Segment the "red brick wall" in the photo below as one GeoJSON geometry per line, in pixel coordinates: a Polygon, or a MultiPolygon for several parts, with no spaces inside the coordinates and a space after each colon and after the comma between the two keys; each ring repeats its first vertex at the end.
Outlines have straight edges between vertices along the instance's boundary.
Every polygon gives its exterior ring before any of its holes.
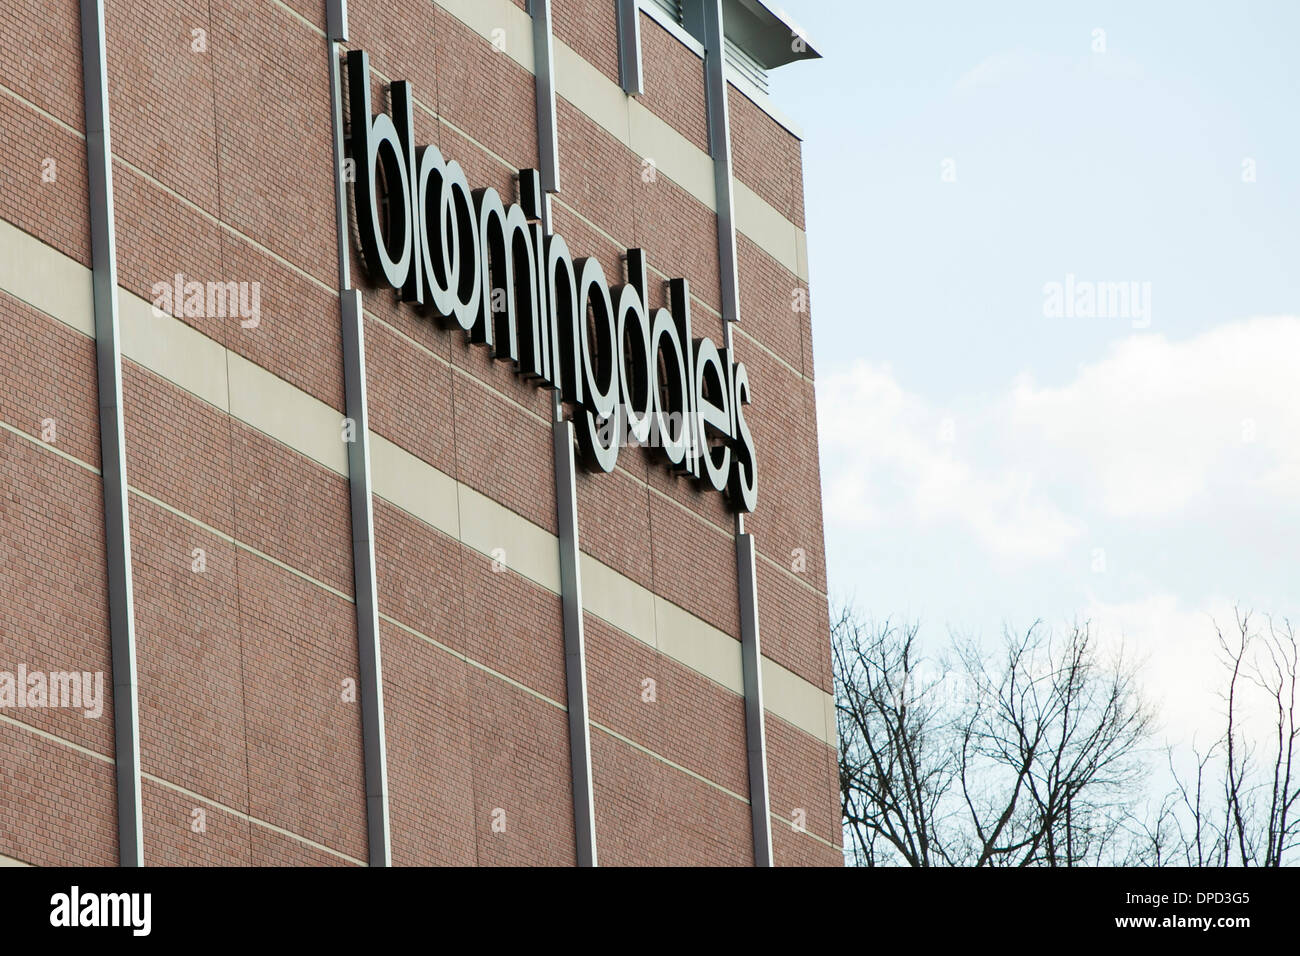
{"type": "Polygon", "coordinates": [[[565,43],[614,83],[619,83],[619,61],[616,4],[611,0],[554,0],[551,11],[553,36],[558,40],[565,43]]]}
{"type": "MultiPolygon", "coordinates": [[[[124,384],[139,666],[146,860],[161,864],[344,864],[367,854],[359,708],[340,696],[357,667],[347,482],[334,473],[127,360],[124,384]],[[206,570],[193,571],[194,548],[204,549],[206,570]]],[[[199,331],[339,411],[343,408],[326,48],[321,0],[259,0],[173,0],[148,7],[109,0],[107,14],[120,284],[126,292],[151,300],[153,284],[173,278],[261,283],[261,325],[242,329],[237,319],[182,319],[199,331]],[[194,29],[206,31],[206,52],[191,50],[194,29]]],[[[494,571],[489,560],[385,502],[374,503],[395,863],[571,863],[575,860],[559,597],[508,570],[494,571]]],[[[1,293],[0,356],[13,372],[0,387],[0,450],[14,479],[0,503],[3,634],[0,669],[85,660],[84,669],[109,669],[100,481],[94,473],[12,433],[39,434],[41,418],[58,420],[58,450],[98,467],[93,342],[1,293]]],[[[752,864],[742,701],[739,696],[588,615],[589,675],[600,862],[752,864]],[[655,681],[656,702],[641,699],[646,678],[655,681]]],[[[379,434],[543,528],[556,531],[548,395],[363,279],[372,425],[379,434]]],[[[807,315],[788,311],[792,275],[743,237],[740,241],[744,325],[736,349],[752,373],[761,506],[750,522],[763,556],[761,607],[767,654],[821,687],[829,681],[807,315]],[[807,549],[808,573],[787,573],[793,547],[807,549]]],[[[512,201],[514,168],[538,165],[532,76],[429,0],[351,0],[352,46],[370,52],[378,91],[385,80],[410,79],[418,102],[416,135],[464,165],[472,186],[493,186],[512,201]]],[[[0,123],[15,134],[0,139],[0,216],[86,265],[89,261],[76,0],[20,0],[0,14],[0,123]],[[43,158],[57,160],[57,181],[41,183],[43,158]]],[[[616,284],[627,245],[646,248],[652,268],[650,301],[662,305],[664,276],[690,279],[696,332],[722,343],[715,214],[662,173],[645,182],[643,160],[561,97],[558,104],[562,188],[555,223],[576,255],[596,255],[616,284]]],[[[721,498],[669,473],[655,456],[625,449],[615,475],[580,475],[579,510],[583,550],[734,637],[739,633],[731,517],[721,498]]],[[[66,744],[112,756],[111,700],[99,722],[55,710],[0,715],[0,755],[17,773],[4,792],[0,852],[36,863],[115,861],[113,767],[66,744]]],[[[807,806],[811,836],[775,826],[778,863],[836,863],[838,812],[828,747],[770,718],[773,812],[807,806]]],[[[643,18],[645,105],[702,149],[707,147],[701,61],[653,21],[643,18]]],[[[738,176],[794,221],[803,222],[798,144],[732,95],[738,176]]],[[[617,81],[613,2],[557,0],[556,35],[617,81]]]]}
{"type": "Polygon", "coordinates": [[[642,13],[641,18],[643,73],[643,94],[641,100],[644,105],[703,151],[708,151],[708,135],[705,78],[702,59],[685,46],[649,15],[642,13]]]}
{"type": "Polygon", "coordinates": [[[836,755],[828,745],[810,742],[807,736],[784,721],[769,714],[765,723],[768,752],[769,784],[775,864],[782,865],[816,863],[820,865],[843,865],[840,851],[830,846],[840,842],[840,820],[836,755]]]}
{"type": "MultiPolygon", "coordinates": [[[[103,553],[102,501],[97,500],[98,480],[93,474],[5,430],[0,432],[0,448],[6,477],[4,501],[0,505],[0,527],[3,531],[3,572],[6,588],[0,622],[4,639],[0,647],[0,671],[15,675],[21,666],[29,672],[104,672],[104,697],[111,696],[106,592],[103,553]]],[[[48,707],[0,710],[0,720],[11,719],[109,757],[113,752],[112,701],[105,698],[103,714],[96,719],[85,716],[82,710],[48,707]]]]}
{"type": "Polygon", "coordinates": [[[10,296],[0,292],[0,359],[7,370],[0,387],[0,474],[5,475],[0,501],[0,671],[14,674],[23,666],[30,672],[72,671],[103,674],[102,712],[96,720],[80,710],[57,708],[0,710],[0,808],[0,853],[37,864],[111,864],[117,860],[113,764],[113,716],[101,481],[92,469],[99,461],[93,343],[10,296]],[[41,442],[45,419],[54,421],[53,442],[41,442]]]}
{"type": "Polygon", "coordinates": [[[48,866],[115,865],[117,858],[114,769],[111,763],[92,758],[61,744],[5,721],[0,721],[0,756],[6,769],[4,814],[0,814],[0,853],[37,865],[48,866]]]}
{"type": "Polygon", "coordinates": [[[38,111],[36,107],[0,93],[0,128],[5,132],[0,138],[0,216],[85,265],[89,265],[89,222],[86,206],[86,157],[84,139],[79,128],[74,131],[38,111]],[[52,182],[42,179],[43,168],[51,168],[55,176],[52,182]],[[45,167],[47,160],[54,162],[52,167],[45,167]]]}
{"type": "Polygon", "coordinates": [[[728,100],[731,123],[733,170],[734,176],[752,189],[786,218],[802,229],[805,224],[804,215],[801,146],[799,139],[778,123],[733,86],[728,85],[728,100]]]}
{"type": "Polygon", "coordinates": [[[590,718],[597,725],[643,745],[673,763],[739,796],[748,793],[743,698],[640,642],[631,641],[597,618],[585,615],[585,632],[587,641],[590,718]]]}

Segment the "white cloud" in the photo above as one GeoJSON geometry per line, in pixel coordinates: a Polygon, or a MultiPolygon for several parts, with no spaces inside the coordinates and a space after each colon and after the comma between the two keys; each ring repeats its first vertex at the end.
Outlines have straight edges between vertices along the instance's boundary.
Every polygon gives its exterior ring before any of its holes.
{"type": "Polygon", "coordinates": [[[838,521],[867,529],[893,523],[963,527],[993,556],[1029,559],[1055,556],[1094,525],[1120,520],[1129,523],[1176,517],[1194,505],[1221,502],[1224,495],[1250,496],[1295,511],[1300,476],[1300,390],[1294,386],[1300,346],[1300,318],[1272,317],[1228,323],[1179,343],[1156,335],[1135,335],[1117,342],[1103,359],[1081,367],[1070,382],[1044,386],[1024,374],[1003,395],[966,401],[951,416],[951,440],[945,441],[946,410],[903,388],[888,366],[861,361],[819,380],[818,398],[826,508],[838,521]]]}
{"type": "Polygon", "coordinates": [[[1034,474],[1020,467],[988,466],[958,454],[957,429],[966,426],[930,407],[922,398],[905,392],[887,367],[858,361],[848,371],[824,377],[818,384],[819,423],[826,488],[825,509],[840,521],[869,527],[893,519],[912,520],[928,526],[955,523],[967,526],[998,555],[1037,556],[1055,553],[1080,530],[1037,489],[1034,474]],[[944,433],[951,424],[951,441],[944,433]]]}
{"type": "Polygon", "coordinates": [[[1300,392],[1294,385],[1300,353],[1300,318],[1260,318],[1223,325],[1181,343],[1170,343],[1160,336],[1134,336],[1118,343],[1104,360],[1081,369],[1075,380],[1061,387],[1039,387],[1027,376],[1014,385],[1006,426],[1044,461],[1078,471],[1104,514],[1137,519],[1178,513],[1216,483],[1263,495],[1288,493],[1300,478],[1300,392]]]}
{"type": "MultiPolygon", "coordinates": [[[[922,615],[935,613],[959,628],[987,629],[998,616],[1023,625],[1022,617],[1045,615],[1055,627],[1088,620],[1108,650],[1121,645],[1141,663],[1142,682],[1161,720],[1161,743],[1208,746],[1222,730],[1224,680],[1215,624],[1232,633],[1237,599],[1266,627],[1263,615],[1295,613],[1293,532],[1300,524],[1300,317],[1268,317],[1227,323],[1179,342],[1148,334],[1126,337],[1061,383],[1043,383],[1023,374],[999,392],[942,406],[902,386],[889,367],[862,362],[823,376],[817,387],[827,514],[836,516],[828,532],[862,554],[903,552],[916,568],[930,555],[946,575],[914,581],[876,563],[872,601],[896,601],[901,581],[922,615]],[[1107,544],[1105,574],[1087,565],[1096,544],[1107,544]],[[959,556],[944,564],[944,550],[959,556]]],[[[1270,716],[1263,696],[1250,694],[1243,705],[1248,736],[1268,740],[1270,716]]]]}
{"type": "Polygon", "coordinates": [[[1094,598],[1081,615],[1091,622],[1104,647],[1114,651],[1122,644],[1127,658],[1141,665],[1142,683],[1149,700],[1157,707],[1163,740],[1176,744],[1191,744],[1193,740],[1204,749],[1220,731],[1222,705],[1219,695],[1224,675],[1217,658],[1216,624],[1229,633],[1235,621],[1233,603],[1222,597],[1209,597],[1194,608],[1183,605],[1173,594],[1159,593],[1131,601],[1110,603],[1094,598]]]}
{"type": "MultiPolygon", "coordinates": [[[[1227,597],[1208,596],[1192,606],[1165,592],[1130,601],[1112,603],[1093,599],[1081,616],[1090,620],[1103,648],[1113,652],[1122,645],[1127,660],[1140,665],[1142,689],[1158,714],[1160,742],[1184,748],[1194,744],[1203,752],[1224,733],[1229,672],[1217,635],[1220,628],[1230,647],[1238,639],[1237,608],[1227,597]]],[[[1276,731],[1274,701],[1251,679],[1245,680],[1238,691],[1237,716],[1244,739],[1266,745],[1276,731]]],[[[1255,666],[1269,664],[1259,640],[1270,629],[1267,616],[1243,607],[1249,618],[1250,631],[1256,638],[1246,655],[1246,673],[1253,674],[1255,666]]]]}

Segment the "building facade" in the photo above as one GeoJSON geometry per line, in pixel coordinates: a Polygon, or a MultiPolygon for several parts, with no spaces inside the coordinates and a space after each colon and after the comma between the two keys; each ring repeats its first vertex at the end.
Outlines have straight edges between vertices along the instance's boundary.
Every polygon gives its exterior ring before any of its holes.
{"type": "Polygon", "coordinates": [[[767,71],[816,54],[783,16],[757,0],[162,0],[11,0],[0,17],[0,341],[6,373],[0,391],[0,861],[40,865],[841,864],[840,831],[799,133],[764,93],[767,71]]]}

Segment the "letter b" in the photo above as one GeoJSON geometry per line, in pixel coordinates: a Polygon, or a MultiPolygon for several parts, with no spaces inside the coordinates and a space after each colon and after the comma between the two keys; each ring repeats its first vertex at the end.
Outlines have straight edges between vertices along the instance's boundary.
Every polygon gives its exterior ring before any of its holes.
{"type": "Polygon", "coordinates": [[[372,277],[400,290],[405,283],[412,264],[413,248],[411,185],[405,148],[391,117],[385,113],[372,114],[369,61],[366,52],[353,50],[347,56],[351,119],[351,152],[358,165],[358,176],[353,186],[363,262],[372,277]],[[382,216],[382,198],[388,199],[388,215],[382,216]],[[379,179],[381,171],[384,179],[382,196],[379,179]],[[389,235],[384,234],[385,217],[389,235]]]}

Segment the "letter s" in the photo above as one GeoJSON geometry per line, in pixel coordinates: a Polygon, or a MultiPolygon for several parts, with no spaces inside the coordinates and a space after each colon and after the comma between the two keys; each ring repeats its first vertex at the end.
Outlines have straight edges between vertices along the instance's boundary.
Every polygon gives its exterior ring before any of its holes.
{"type": "Polygon", "coordinates": [[[733,508],[741,512],[753,512],[757,502],[757,472],[753,438],[744,416],[743,407],[751,402],[751,391],[747,370],[742,362],[734,364],[732,406],[734,410],[736,425],[732,466],[728,485],[733,508]]]}

